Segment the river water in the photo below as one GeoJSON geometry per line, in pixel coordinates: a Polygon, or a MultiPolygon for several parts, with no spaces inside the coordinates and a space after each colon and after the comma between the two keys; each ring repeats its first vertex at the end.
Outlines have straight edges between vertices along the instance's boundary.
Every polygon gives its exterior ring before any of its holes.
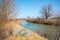
{"type": "Polygon", "coordinates": [[[58,26],[46,25],[33,23],[28,22],[24,20],[23,19],[22,23],[24,27],[34,32],[36,32],[43,37],[45,37],[49,39],[50,40],[59,40],[59,39],[60,35],[59,37],[60,33],[60,27],[58,26]]]}

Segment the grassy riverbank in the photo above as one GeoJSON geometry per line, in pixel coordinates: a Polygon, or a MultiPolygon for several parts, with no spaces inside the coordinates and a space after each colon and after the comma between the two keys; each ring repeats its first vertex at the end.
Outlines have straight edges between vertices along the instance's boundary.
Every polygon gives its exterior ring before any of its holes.
{"type": "Polygon", "coordinates": [[[0,30],[3,30],[1,31],[3,32],[0,31],[0,40],[49,40],[46,38],[42,37],[35,32],[31,31],[30,30],[25,28],[20,24],[22,22],[18,20],[14,20],[10,21],[10,22],[5,24],[3,29],[2,27],[0,30]]]}
{"type": "Polygon", "coordinates": [[[41,24],[51,25],[60,26],[60,18],[49,18],[47,19],[42,18],[38,19],[34,19],[26,20],[29,22],[41,24]]]}

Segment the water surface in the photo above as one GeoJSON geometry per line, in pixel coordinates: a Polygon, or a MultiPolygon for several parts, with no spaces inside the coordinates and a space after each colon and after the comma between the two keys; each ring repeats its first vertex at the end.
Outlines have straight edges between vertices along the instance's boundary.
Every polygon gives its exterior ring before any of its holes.
{"type": "Polygon", "coordinates": [[[60,31],[60,27],[58,26],[46,25],[33,23],[28,22],[24,20],[23,19],[22,23],[24,27],[34,32],[36,32],[42,36],[45,37],[49,38],[49,40],[58,40],[60,31]]]}

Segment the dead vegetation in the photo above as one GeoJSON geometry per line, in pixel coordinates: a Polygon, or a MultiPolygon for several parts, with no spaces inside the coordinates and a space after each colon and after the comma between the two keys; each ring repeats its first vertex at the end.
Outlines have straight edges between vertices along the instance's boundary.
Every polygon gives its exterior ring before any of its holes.
{"type": "MultiPolygon", "coordinates": [[[[16,9],[14,9],[15,7],[13,3],[12,2],[14,1],[10,0],[2,0],[2,2],[0,6],[0,40],[48,40],[45,38],[41,37],[37,34],[30,31],[28,32],[32,35],[28,37],[22,36],[15,36],[18,35],[18,34],[21,28],[22,29],[26,29],[22,27],[24,26],[19,25],[19,22],[15,21],[15,19],[14,19],[16,14],[17,14],[18,11],[16,9]],[[20,29],[16,32],[15,30],[14,32],[15,28],[20,29]],[[16,12],[14,11],[16,10],[16,12]],[[15,13],[14,14],[14,12],[15,12],[15,13]],[[15,33],[16,33],[17,34],[15,34],[15,33]]],[[[23,33],[24,36],[26,33],[23,33]]],[[[28,31],[28,30],[27,29],[27,31],[28,31]]],[[[21,30],[21,32],[22,32],[22,31],[21,30]]],[[[24,30],[24,32],[25,32],[25,31],[24,30]]]]}

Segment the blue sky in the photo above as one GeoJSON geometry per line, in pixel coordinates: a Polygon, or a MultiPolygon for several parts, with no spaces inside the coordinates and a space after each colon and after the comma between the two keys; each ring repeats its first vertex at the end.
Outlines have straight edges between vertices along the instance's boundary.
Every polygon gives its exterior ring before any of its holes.
{"type": "Polygon", "coordinates": [[[20,10],[18,18],[20,17],[24,18],[28,16],[32,17],[36,17],[40,14],[38,14],[44,4],[45,5],[51,4],[54,11],[55,11],[59,10],[60,12],[60,0],[16,0],[16,5],[17,3],[18,8],[20,8],[20,10]]]}
{"type": "Polygon", "coordinates": [[[20,9],[18,13],[17,19],[18,18],[22,18],[20,17],[25,18],[28,16],[32,17],[36,17],[40,14],[38,14],[44,4],[45,5],[51,4],[54,11],[55,11],[59,10],[60,12],[60,0],[15,0],[15,3],[18,8],[19,9],[20,9]]]}

